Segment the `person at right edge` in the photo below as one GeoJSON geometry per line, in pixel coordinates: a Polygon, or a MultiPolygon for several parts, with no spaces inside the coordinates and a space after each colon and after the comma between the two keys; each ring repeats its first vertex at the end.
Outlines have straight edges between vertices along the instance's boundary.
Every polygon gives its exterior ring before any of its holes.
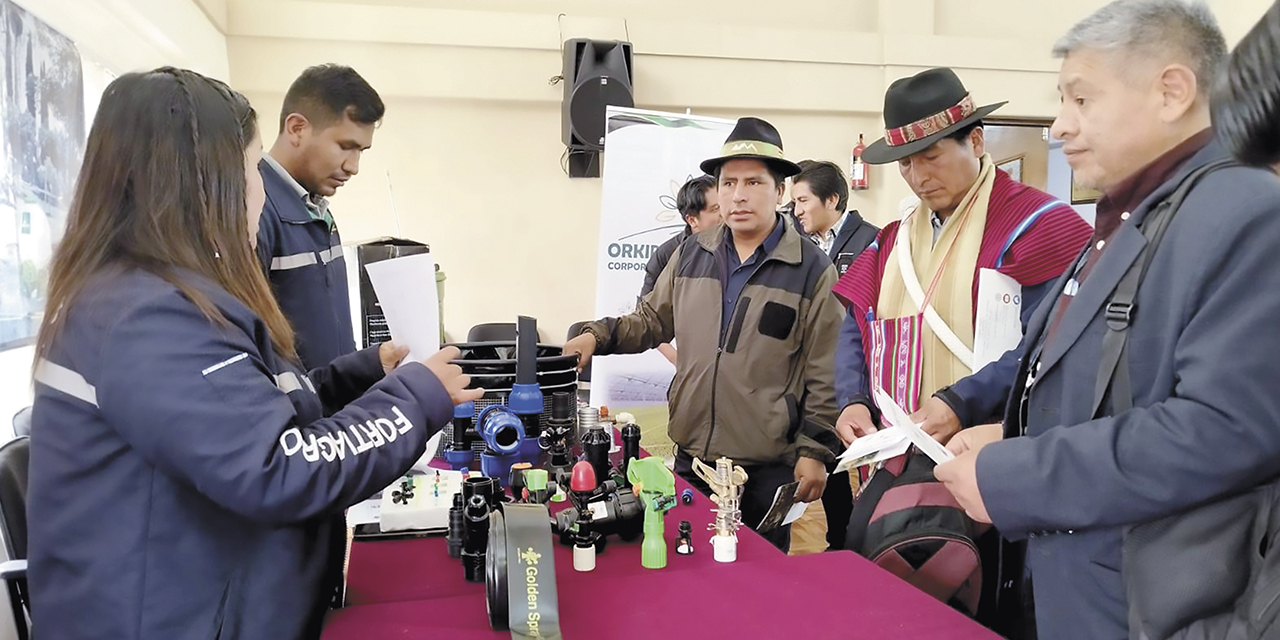
{"type": "MultiPolygon", "coordinates": [[[[1041,640],[1201,639],[1234,640],[1278,637],[1276,521],[1275,479],[1280,472],[1280,337],[1280,182],[1271,171],[1236,165],[1211,130],[1209,96],[1226,58],[1226,43],[1208,7],[1179,0],[1117,0],[1080,21],[1059,41],[1061,109],[1053,127],[1079,183],[1102,190],[1093,245],[1063,278],[1029,324],[1004,424],[965,430],[948,444],[957,457],[937,466],[934,472],[973,518],[994,524],[1007,539],[1026,541],[1036,632],[1041,640]]],[[[1265,55],[1270,68],[1259,88],[1275,85],[1274,54],[1265,55]]],[[[1238,123],[1227,117],[1229,139],[1240,141],[1238,123]]]]}
{"type": "Polygon", "coordinates": [[[1214,124],[1224,142],[1236,158],[1248,165],[1280,171],[1280,0],[1270,7],[1264,16],[1237,46],[1231,57],[1214,102],[1214,124]]]}

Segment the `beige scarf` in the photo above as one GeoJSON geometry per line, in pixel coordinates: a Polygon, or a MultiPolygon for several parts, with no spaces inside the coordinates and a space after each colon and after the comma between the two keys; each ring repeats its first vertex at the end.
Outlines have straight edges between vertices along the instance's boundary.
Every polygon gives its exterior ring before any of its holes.
{"type": "MultiPolygon", "coordinates": [[[[927,301],[967,349],[972,349],[974,340],[972,287],[976,264],[982,244],[990,197],[995,177],[994,165],[989,155],[983,155],[978,180],[961,201],[955,212],[946,220],[936,243],[933,241],[932,210],[922,201],[902,222],[898,233],[904,237],[895,243],[888,258],[878,300],[877,317],[883,319],[910,317],[922,312],[905,289],[898,252],[904,249],[903,239],[909,240],[910,261],[926,294],[941,268],[942,272],[932,297],[927,301]]],[[[938,390],[973,372],[943,343],[926,321],[922,328],[922,377],[920,404],[938,390]]]]}

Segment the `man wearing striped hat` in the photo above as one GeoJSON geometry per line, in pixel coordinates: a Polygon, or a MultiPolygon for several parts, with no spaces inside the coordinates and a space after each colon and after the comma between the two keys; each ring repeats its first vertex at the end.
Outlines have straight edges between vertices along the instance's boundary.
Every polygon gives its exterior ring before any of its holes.
{"type": "Polygon", "coordinates": [[[862,157],[871,164],[895,163],[920,202],[901,219],[886,225],[872,245],[862,253],[833,289],[849,311],[836,356],[844,375],[836,381],[841,412],[836,430],[846,443],[875,431],[875,389],[882,389],[942,443],[967,426],[999,420],[1013,379],[1017,356],[1013,349],[989,365],[975,359],[974,353],[980,283],[1020,290],[1023,327],[1050,284],[1072,263],[1092,233],[1089,225],[1067,205],[1050,195],[1016,181],[997,167],[986,152],[982,119],[1006,103],[978,107],[953,70],[938,67],[892,83],[885,97],[886,136],[869,146],[862,157]]]}

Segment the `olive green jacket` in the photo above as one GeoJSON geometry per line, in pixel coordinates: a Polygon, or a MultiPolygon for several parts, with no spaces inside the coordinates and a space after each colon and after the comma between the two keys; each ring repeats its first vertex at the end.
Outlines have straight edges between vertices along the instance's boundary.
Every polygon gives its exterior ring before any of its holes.
{"type": "Polygon", "coordinates": [[[673,255],[649,294],[642,298],[633,314],[591,323],[583,329],[597,335],[597,355],[639,353],[675,339],[679,344],[678,367],[668,392],[670,437],[684,452],[709,461],[723,455],[743,464],[793,464],[800,455],[830,463],[840,445],[833,426],[838,415],[834,386],[834,351],[844,311],[830,290],[838,277],[827,255],[783,220],[784,233],[779,243],[754,272],[738,298],[726,330],[721,332],[723,285],[728,275],[729,230],[721,225],[687,238],[673,255]]]}

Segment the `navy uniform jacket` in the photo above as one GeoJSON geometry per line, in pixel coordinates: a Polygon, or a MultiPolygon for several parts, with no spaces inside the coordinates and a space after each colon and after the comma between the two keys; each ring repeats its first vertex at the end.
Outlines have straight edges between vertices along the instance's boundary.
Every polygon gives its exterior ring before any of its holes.
{"type": "Polygon", "coordinates": [[[861,253],[868,246],[876,239],[879,228],[863,219],[857,210],[852,210],[847,211],[847,216],[828,254],[829,258],[836,267],[838,276],[842,276],[861,253]]]}
{"type": "MultiPolygon", "coordinates": [[[[863,218],[857,210],[850,208],[830,250],[826,253],[831,262],[836,266],[838,276],[842,276],[853,262],[876,238],[880,229],[863,218]]],[[[798,233],[805,237],[812,238],[810,234],[806,233],[798,217],[792,212],[787,216],[798,233]]]]}
{"type": "Polygon", "coordinates": [[[64,328],[37,369],[31,444],[29,497],[29,576],[33,621],[41,637],[191,640],[254,638],[290,639],[319,637],[319,622],[332,592],[326,584],[337,517],[344,509],[390,484],[423,454],[426,440],[450,419],[453,405],[438,379],[421,363],[406,364],[384,378],[375,347],[343,358],[309,375],[274,354],[264,322],[237,300],[203,279],[197,282],[230,322],[218,327],[172,285],[143,271],[98,275],[68,309],[64,328]]]}
{"type": "Polygon", "coordinates": [[[289,183],[264,159],[258,164],[267,195],[259,227],[257,250],[281,308],[295,330],[298,354],[307,369],[322,367],[339,356],[351,353],[355,347],[345,260],[342,255],[341,240],[336,225],[331,230],[326,222],[312,218],[297,190],[289,183]]]}
{"type": "MultiPolygon", "coordinates": [[[[1135,408],[1115,416],[1104,404],[1103,418],[1091,419],[1107,305],[1116,286],[1146,244],[1139,225],[1188,172],[1227,155],[1216,141],[1198,153],[1139,206],[1115,233],[1066,310],[1037,367],[1023,421],[1019,408],[1029,372],[1021,363],[1006,417],[1006,439],[983,448],[977,459],[977,482],[994,525],[1009,539],[1026,538],[1040,640],[1079,638],[1118,640],[1129,637],[1121,548],[1123,527],[1170,515],[1251,487],[1280,472],[1280,331],[1280,181],[1269,171],[1234,166],[1211,173],[1194,188],[1170,224],[1137,294],[1135,320],[1129,332],[1128,358],[1135,408]]],[[[1028,324],[1027,345],[1043,333],[1052,303],[1045,302],[1028,324]]],[[[1056,283],[1048,300],[1057,299],[1070,273],[1056,283]]]]}

